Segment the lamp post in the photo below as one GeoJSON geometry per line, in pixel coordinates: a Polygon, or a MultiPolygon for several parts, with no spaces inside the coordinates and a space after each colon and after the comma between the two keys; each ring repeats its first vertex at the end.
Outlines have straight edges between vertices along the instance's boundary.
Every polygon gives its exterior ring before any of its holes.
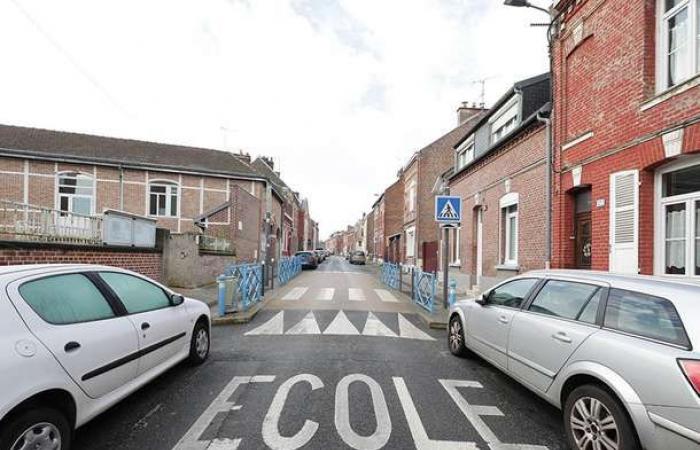
{"type": "Polygon", "coordinates": [[[546,205],[545,224],[546,228],[545,235],[546,243],[545,269],[549,270],[551,265],[552,253],[552,186],[553,164],[553,135],[551,118],[554,107],[553,70],[553,55],[552,51],[553,39],[553,27],[560,14],[554,9],[549,10],[532,4],[527,0],[505,0],[503,5],[514,7],[523,7],[535,9],[544,12],[549,16],[550,20],[547,33],[550,80],[550,103],[551,105],[549,117],[543,117],[538,113],[537,118],[540,122],[544,123],[546,128],[546,153],[545,200],[546,205]]]}

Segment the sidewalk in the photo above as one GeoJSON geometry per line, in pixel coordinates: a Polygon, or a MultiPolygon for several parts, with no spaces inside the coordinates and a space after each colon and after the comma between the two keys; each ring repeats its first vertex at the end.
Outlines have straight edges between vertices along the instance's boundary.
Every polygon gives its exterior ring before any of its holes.
{"type": "Polygon", "coordinates": [[[250,322],[254,317],[274,295],[275,290],[266,291],[265,295],[262,300],[245,311],[232,314],[228,314],[224,317],[219,317],[218,312],[218,286],[216,282],[212,284],[194,289],[172,288],[170,289],[187,297],[203,301],[210,307],[211,317],[211,321],[213,326],[228,324],[238,324],[250,322]]]}

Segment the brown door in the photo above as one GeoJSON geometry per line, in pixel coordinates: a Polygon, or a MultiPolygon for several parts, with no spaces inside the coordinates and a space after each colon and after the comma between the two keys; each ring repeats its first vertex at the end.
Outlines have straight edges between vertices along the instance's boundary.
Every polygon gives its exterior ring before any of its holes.
{"type": "Polygon", "coordinates": [[[576,262],[576,268],[583,269],[591,269],[592,239],[592,229],[591,212],[577,214],[575,218],[575,240],[576,262]]]}
{"type": "Polygon", "coordinates": [[[432,242],[423,242],[423,270],[426,272],[436,273],[438,266],[438,244],[437,240],[432,242]]]}

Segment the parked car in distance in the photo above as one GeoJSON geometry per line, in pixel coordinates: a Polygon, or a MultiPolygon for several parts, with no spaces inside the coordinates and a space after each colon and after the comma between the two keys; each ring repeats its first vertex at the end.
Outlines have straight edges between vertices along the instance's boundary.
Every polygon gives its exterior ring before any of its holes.
{"type": "Polygon", "coordinates": [[[700,449],[700,326],[700,286],[656,277],[625,275],[585,271],[546,271],[529,273],[504,281],[476,299],[458,301],[451,307],[448,330],[448,347],[453,354],[461,356],[476,353],[564,412],[564,427],[570,446],[575,449],[700,449]]]}
{"type": "Polygon", "coordinates": [[[300,258],[302,266],[302,269],[316,269],[318,266],[318,261],[317,257],[314,252],[310,251],[300,251],[295,254],[295,256],[300,258]]]}
{"type": "Polygon", "coordinates": [[[353,251],[351,255],[349,260],[350,264],[354,264],[365,265],[366,263],[366,256],[364,252],[362,251],[353,251]]]}
{"type": "Polygon", "coordinates": [[[322,249],[318,249],[314,250],[314,252],[316,255],[319,262],[320,263],[322,263],[326,258],[325,251],[322,249]]]}
{"type": "Polygon", "coordinates": [[[210,308],[202,302],[184,297],[145,277],[126,270],[106,266],[57,264],[45,265],[7,266],[0,268],[0,349],[0,373],[3,379],[0,394],[0,449],[69,448],[75,430],[181,361],[199,364],[208,358],[210,343],[210,308]]]}

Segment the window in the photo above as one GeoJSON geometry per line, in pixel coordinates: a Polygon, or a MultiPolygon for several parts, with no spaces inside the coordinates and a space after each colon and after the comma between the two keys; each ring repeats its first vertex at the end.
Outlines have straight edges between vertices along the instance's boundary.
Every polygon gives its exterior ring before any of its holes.
{"type": "Polygon", "coordinates": [[[505,265],[517,265],[518,255],[518,204],[512,204],[501,208],[503,254],[502,263],[505,265]]]}
{"type": "Polygon", "coordinates": [[[67,212],[85,215],[93,215],[94,191],[94,179],[86,175],[73,172],[67,172],[58,174],[58,188],[57,209],[67,212]]]}
{"type": "Polygon", "coordinates": [[[114,272],[101,272],[100,276],[111,288],[120,299],[129,314],[145,312],[170,306],[170,300],[163,289],[145,280],[131,275],[114,272]]]}
{"type": "Polygon", "coordinates": [[[661,196],[658,200],[660,204],[660,234],[658,238],[660,243],[659,250],[661,259],[657,263],[657,272],[669,275],[674,275],[690,277],[700,276],[700,164],[676,170],[662,173],[660,177],[660,190],[661,196]]]}
{"type": "Polygon", "coordinates": [[[20,294],[35,312],[45,321],[56,325],[78,323],[105,319],[115,317],[114,312],[108,302],[92,282],[85,276],[81,274],[70,274],[44,278],[24,283],[19,289],[20,294]]]}
{"type": "Polygon", "coordinates": [[[415,229],[416,228],[412,227],[406,230],[406,257],[415,257],[415,229]]]}
{"type": "Polygon", "coordinates": [[[611,289],[606,308],[604,325],[608,328],[684,347],[689,347],[689,342],[682,323],[675,308],[671,302],[662,298],[635,292],[616,289],[611,289]]]}
{"type": "Polygon", "coordinates": [[[528,279],[520,279],[508,282],[494,289],[489,293],[488,304],[500,306],[505,306],[515,308],[520,308],[526,297],[539,280],[537,279],[530,278],[528,279]]]}
{"type": "Polygon", "coordinates": [[[460,246],[461,228],[451,228],[447,230],[449,237],[449,251],[448,258],[450,266],[458,266],[461,264],[460,257],[460,246]]]}
{"type": "Polygon", "coordinates": [[[670,88],[688,79],[700,71],[700,0],[659,0],[659,6],[659,60],[660,90],[670,88]]]}
{"type": "Polygon", "coordinates": [[[411,213],[415,212],[416,204],[416,181],[412,180],[409,184],[408,189],[406,193],[407,197],[407,212],[411,213]]]}
{"type": "Polygon", "coordinates": [[[457,153],[457,171],[463,167],[474,159],[474,151],[475,147],[474,142],[474,138],[473,136],[468,139],[458,148],[457,153]]]}
{"type": "Polygon", "coordinates": [[[494,115],[490,123],[491,135],[491,143],[493,144],[499,141],[511,131],[516,128],[520,120],[520,99],[518,95],[516,95],[494,115]]]}
{"type": "Polygon", "coordinates": [[[529,308],[529,311],[558,317],[573,320],[579,320],[589,323],[595,323],[598,306],[603,289],[598,286],[588,284],[554,280],[549,280],[536,296],[529,308]]]}
{"type": "Polygon", "coordinates": [[[153,182],[149,184],[149,214],[153,216],[172,217],[178,217],[178,188],[177,184],[169,182],[153,182]]]}

